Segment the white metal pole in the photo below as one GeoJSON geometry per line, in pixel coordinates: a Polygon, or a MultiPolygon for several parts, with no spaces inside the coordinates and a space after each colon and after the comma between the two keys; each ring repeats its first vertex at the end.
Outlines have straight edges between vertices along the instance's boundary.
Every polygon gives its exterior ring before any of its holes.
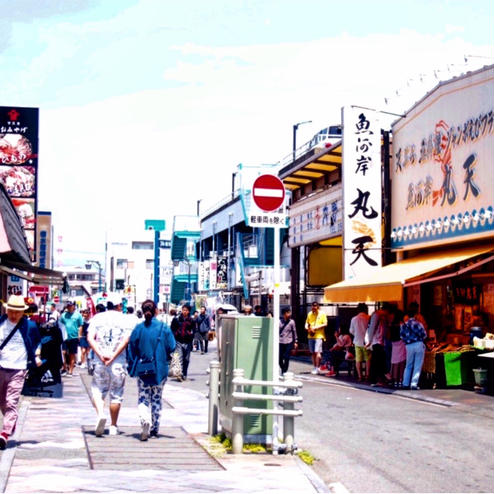
{"type": "MultiPolygon", "coordinates": [[[[274,273],[273,308],[273,382],[279,382],[279,336],[280,314],[279,294],[280,274],[280,228],[274,228],[274,273]]],[[[273,416],[272,445],[273,443],[273,454],[277,455],[278,451],[274,449],[278,442],[278,430],[279,432],[278,416],[273,416]]]]}
{"type": "Polygon", "coordinates": [[[280,228],[274,228],[274,280],[273,303],[273,381],[279,381],[279,332],[280,310],[280,296],[279,292],[280,284],[280,228]]]}

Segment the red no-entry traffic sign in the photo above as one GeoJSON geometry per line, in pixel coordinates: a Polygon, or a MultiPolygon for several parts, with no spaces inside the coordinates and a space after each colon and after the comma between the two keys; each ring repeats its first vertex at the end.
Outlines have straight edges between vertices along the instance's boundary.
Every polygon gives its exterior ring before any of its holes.
{"type": "Polygon", "coordinates": [[[285,197],[285,188],[283,183],[277,176],[265,174],[258,177],[254,182],[252,190],[252,197],[255,204],[263,211],[268,212],[276,210],[283,204],[285,197]]]}

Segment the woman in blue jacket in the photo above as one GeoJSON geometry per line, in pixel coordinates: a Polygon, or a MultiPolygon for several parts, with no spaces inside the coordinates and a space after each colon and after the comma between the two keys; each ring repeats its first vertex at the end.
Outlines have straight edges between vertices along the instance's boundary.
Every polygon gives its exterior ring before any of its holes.
{"type": "Polygon", "coordinates": [[[141,426],[141,441],[145,441],[150,437],[158,437],[162,399],[162,391],[168,375],[168,363],[171,354],[174,350],[176,345],[175,339],[169,327],[155,317],[157,310],[155,302],[147,299],[141,306],[145,321],[137,325],[131,335],[128,348],[128,354],[129,374],[133,377],[137,377],[138,385],[138,409],[141,426]],[[151,368],[147,375],[142,375],[142,369],[151,368]]]}

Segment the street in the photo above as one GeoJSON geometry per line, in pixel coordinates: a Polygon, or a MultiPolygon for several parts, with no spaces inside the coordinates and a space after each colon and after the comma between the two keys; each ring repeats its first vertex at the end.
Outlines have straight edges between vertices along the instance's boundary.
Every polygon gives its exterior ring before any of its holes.
{"type": "MultiPolygon", "coordinates": [[[[494,484],[494,445],[491,428],[494,416],[491,397],[477,395],[471,391],[451,390],[450,396],[460,393],[469,406],[447,401],[443,404],[406,398],[407,392],[388,394],[338,384],[336,380],[309,374],[310,366],[304,362],[292,361],[289,368],[305,382],[302,391],[304,416],[296,419],[295,438],[298,447],[309,451],[317,460],[314,464],[315,472],[327,483],[340,482],[351,492],[491,492],[494,484]]],[[[190,379],[182,384],[201,392],[207,393],[206,383],[208,362],[215,357],[214,346],[210,354],[192,353],[190,379]]],[[[428,396],[439,396],[441,390],[428,390],[428,396]]]]}

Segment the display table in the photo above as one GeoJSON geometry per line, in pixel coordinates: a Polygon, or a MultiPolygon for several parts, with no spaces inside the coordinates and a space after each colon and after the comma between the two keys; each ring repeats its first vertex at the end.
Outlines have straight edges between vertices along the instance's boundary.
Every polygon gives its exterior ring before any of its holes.
{"type": "Polygon", "coordinates": [[[489,383],[488,388],[492,388],[492,370],[488,369],[494,367],[494,359],[481,359],[480,357],[487,352],[494,353],[487,350],[476,349],[472,347],[471,350],[443,352],[429,351],[425,352],[423,368],[422,384],[426,387],[436,387],[440,388],[457,387],[473,390],[475,385],[475,380],[473,370],[475,368],[486,368],[489,370],[488,375],[489,383]]]}

